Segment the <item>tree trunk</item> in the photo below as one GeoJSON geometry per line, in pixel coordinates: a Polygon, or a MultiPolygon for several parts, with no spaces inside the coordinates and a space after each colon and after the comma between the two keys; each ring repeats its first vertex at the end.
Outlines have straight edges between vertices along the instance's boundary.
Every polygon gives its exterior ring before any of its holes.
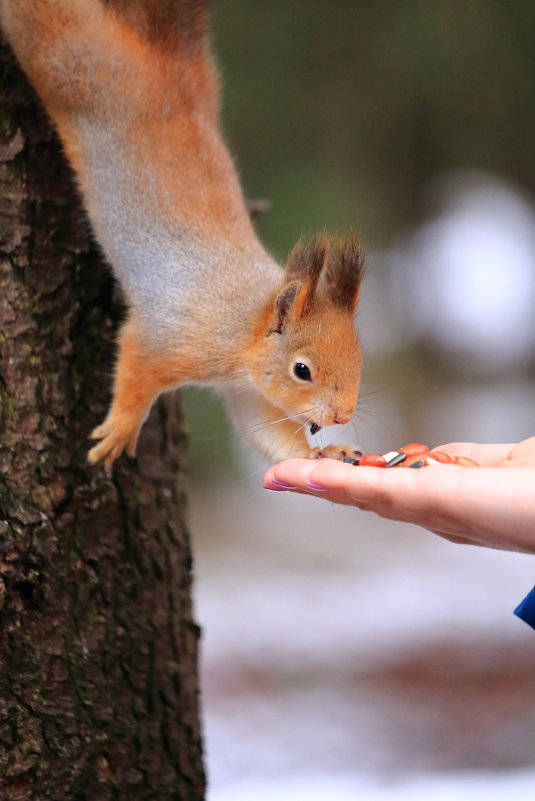
{"type": "Polygon", "coordinates": [[[90,240],[89,229],[56,138],[8,50],[1,47],[0,224],[0,798],[7,801],[136,799],[200,801],[205,795],[198,704],[197,654],[199,631],[191,616],[191,549],[184,519],[183,463],[185,446],[181,412],[176,398],[166,397],[156,406],[141,436],[136,463],[122,456],[112,475],[86,464],[87,434],[104,417],[109,400],[116,322],[123,312],[112,278],[90,240]]]}

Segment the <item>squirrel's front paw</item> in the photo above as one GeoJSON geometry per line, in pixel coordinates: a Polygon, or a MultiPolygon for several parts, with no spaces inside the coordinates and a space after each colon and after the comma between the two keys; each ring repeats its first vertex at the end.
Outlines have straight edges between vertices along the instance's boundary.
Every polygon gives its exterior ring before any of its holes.
{"type": "Polygon", "coordinates": [[[357,447],[352,445],[348,446],[340,445],[330,445],[322,448],[317,447],[312,449],[311,450],[308,458],[313,459],[331,458],[342,461],[347,458],[355,459],[361,456],[361,451],[357,449],[357,447]]]}
{"type": "Polygon", "coordinates": [[[102,461],[109,466],[126,450],[127,454],[132,457],[135,455],[135,450],[139,432],[139,426],[127,426],[119,427],[111,418],[107,418],[103,423],[94,429],[90,435],[90,439],[100,439],[101,441],[90,450],[88,454],[88,461],[92,464],[102,461]]]}

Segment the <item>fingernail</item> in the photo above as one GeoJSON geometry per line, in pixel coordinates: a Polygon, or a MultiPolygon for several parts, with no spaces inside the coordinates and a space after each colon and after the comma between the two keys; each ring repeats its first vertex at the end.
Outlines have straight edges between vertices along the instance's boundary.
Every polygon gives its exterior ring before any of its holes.
{"type": "Polygon", "coordinates": [[[327,487],[313,481],[306,481],[306,486],[315,491],[326,491],[327,487]]]}
{"type": "Polygon", "coordinates": [[[288,488],[280,486],[265,485],[264,483],[263,487],[264,489],[279,492],[283,492],[287,491],[288,488]]]}
{"type": "Polygon", "coordinates": [[[273,484],[285,489],[296,489],[296,486],[287,484],[275,478],[272,478],[271,480],[273,484]]]}

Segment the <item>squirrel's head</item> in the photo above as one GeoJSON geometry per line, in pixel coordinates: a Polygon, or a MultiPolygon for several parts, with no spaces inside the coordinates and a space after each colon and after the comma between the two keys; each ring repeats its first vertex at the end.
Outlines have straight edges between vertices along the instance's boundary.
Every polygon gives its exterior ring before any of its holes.
{"type": "Polygon", "coordinates": [[[355,328],[354,315],[364,271],[364,250],[358,239],[352,235],[334,242],[323,236],[311,241],[299,242],[290,254],[283,283],[273,299],[255,336],[250,372],[254,381],[263,395],[297,421],[305,425],[322,426],[348,422],[354,414],[361,374],[361,354],[355,328]]]}

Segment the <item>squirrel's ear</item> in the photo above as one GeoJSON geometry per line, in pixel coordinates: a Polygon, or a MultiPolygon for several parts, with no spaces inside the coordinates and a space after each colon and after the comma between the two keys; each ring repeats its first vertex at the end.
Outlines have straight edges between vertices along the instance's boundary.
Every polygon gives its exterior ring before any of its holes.
{"type": "Polygon", "coordinates": [[[301,240],[296,244],[289,256],[286,268],[287,281],[276,301],[276,324],[272,330],[280,332],[291,308],[294,318],[299,318],[310,310],[316,303],[326,299],[335,306],[352,313],[356,306],[365,269],[365,251],[357,236],[351,235],[339,240],[332,246],[325,234],[313,239],[301,240]]]}
{"type": "Polygon", "coordinates": [[[336,242],[332,250],[322,275],[322,288],[335,306],[351,311],[355,309],[365,271],[365,250],[358,237],[352,234],[336,242]]]}
{"type": "Polygon", "coordinates": [[[271,332],[282,333],[283,328],[291,308],[299,292],[301,286],[298,281],[293,281],[284,285],[275,300],[274,309],[274,320],[271,332]]]}

